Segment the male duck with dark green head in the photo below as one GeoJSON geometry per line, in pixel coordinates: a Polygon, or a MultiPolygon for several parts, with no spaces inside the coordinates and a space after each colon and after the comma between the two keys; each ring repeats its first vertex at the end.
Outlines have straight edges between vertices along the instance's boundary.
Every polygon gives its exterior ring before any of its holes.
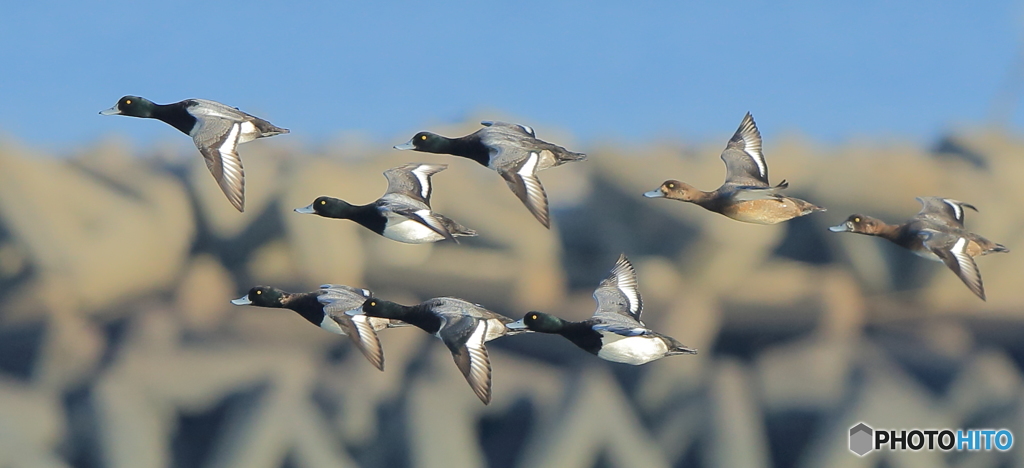
{"type": "Polygon", "coordinates": [[[367,205],[353,205],[343,200],[324,196],[319,197],[306,207],[294,209],[297,213],[314,214],[328,218],[349,219],[384,237],[400,242],[415,244],[435,242],[445,239],[455,241],[455,236],[476,236],[476,232],[432,210],[430,206],[431,186],[430,177],[448,166],[417,163],[410,163],[405,165],[387,170],[384,174],[388,181],[387,191],[381,198],[367,205]]]}
{"type": "Polygon", "coordinates": [[[523,329],[510,329],[506,327],[512,319],[488,310],[479,305],[461,299],[449,297],[433,298],[413,306],[407,306],[371,297],[363,303],[362,312],[368,316],[399,320],[419,328],[441,339],[449,349],[455,362],[477,396],[485,405],[491,401],[491,367],[485,343],[498,337],[530,331],[523,329]]]}
{"type": "Polygon", "coordinates": [[[449,138],[428,132],[419,132],[409,142],[393,147],[396,149],[455,155],[471,159],[499,173],[514,193],[546,228],[550,227],[549,213],[547,196],[537,176],[538,171],[587,158],[585,154],[571,152],[561,147],[536,138],[534,130],[529,126],[500,122],[483,121],[484,127],[469,135],[458,138],[449,138]]]}
{"type": "Polygon", "coordinates": [[[258,286],[251,288],[246,295],[231,301],[235,305],[251,305],[270,308],[286,308],[294,311],[311,323],[329,332],[351,337],[356,348],[379,370],[384,370],[384,357],[382,348],[376,332],[382,329],[406,325],[399,321],[358,315],[349,315],[345,313],[354,309],[358,310],[366,299],[371,296],[370,291],[342,285],[321,285],[319,290],[302,293],[290,293],[271,286],[258,286]]]}
{"type": "Polygon", "coordinates": [[[161,120],[193,138],[194,143],[203,156],[209,169],[225,195],[238,211],[244,211],[244,172],[241,160],[236,150],[238,145],[258,138],[290,133],[288,129],[279,128],[264,120],[218,102],[201,99],[189,99],[166,105],[157,104],[138,96],[123,96],[112,108],[99,112],[103,115],[120,115],[161,120]]]}
{"type": "Polygon", "coordinates": [[[507,326],[512,329],[527,329],[541,333],[558,334],[568,339],[582,349],[608,361],[637,365],[644,364],[668,356],[682,354],[696,354],[697,350],[685,346],[673,338],[656,332],[648,328],[640,319],[642,304],[635,271],[625,255],[620,255],[609,277],[602,281],[593,294],[598,306],[592,318],[579,322],[567,321],[552,315],[534,311],[527,313],[523,319],[507,326]]]}

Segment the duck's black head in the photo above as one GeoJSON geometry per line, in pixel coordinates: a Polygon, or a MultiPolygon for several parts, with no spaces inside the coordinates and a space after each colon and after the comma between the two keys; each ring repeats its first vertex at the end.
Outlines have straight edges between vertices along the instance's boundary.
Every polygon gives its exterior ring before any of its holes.
{"type": "Polygon", "coordinates": [[[404,307],[396,303],[379,299],[374,297],[370,297],[363,303],[362,308],[363,313],[368,316],[386,318],[393,318],[400,319],[404,314],[404,307]]]}
{"type": "Polygon", "coordinates": [[[302,208],[298,208],[293,211],[306,214],[314,214],[325,217],[332,218],[348,218],[351,214],[353,206],[345,201],[336,198],[321,196],[314,200],[314,202],[307,206],[302,208]]]}
{"type": "Polygon", "coordinates": [[[103,115],[122,115],[146,118],[152,117],[156,105],[147,99],[136,96],[124,96],[119,100],[115,106],[99,113],[103,115]]]}
{"type": "Polygon", "coordinates": [[[524,316],[523,323],[531,330],[543,333],[558,333],[564,326],[564,321],[557,317],[547,314],[535,311],[531,311],[524,316]]]}
{"type": "Polygon", "coordinates": [[[281,308],[284,307],[283,300],[287,293],[279,289],[268,286],[257,286],[250,289],[248,293],[240,298],[230,301],[236,305],[253,305],[261,307],[281,308]]]}
{"type": "Polygon", "coordinates": [[[410,149],[418,151],[436,153],[447,153],[451,144],[449,139],[433,133],[427,132],[418,132],[409,142],[393,147],[396,149],[406,150],[410,149]]]}
{"type": "Polygon", "coordinates": [[[879,234],[887,224],[873,217],[860,214],[854,214],[848,217],[846,221],[838,225],[830,227],[829,230],[833,232],[851,232],[872,235],[879,234]]]}

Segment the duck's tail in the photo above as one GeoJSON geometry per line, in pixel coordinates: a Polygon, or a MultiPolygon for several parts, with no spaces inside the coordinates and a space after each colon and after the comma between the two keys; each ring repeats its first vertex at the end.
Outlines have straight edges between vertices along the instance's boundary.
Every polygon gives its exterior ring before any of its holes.
{"type": "Polygon", "coordinates": [[[828,210],[823,207],[807,202],[803,200],[799,200],[803,204],[800,206],[802,213],[801,211],[801,216],[817,212],[823,212],[828,210]]]}
{"type": "Polygon", "coordinates": [[[1009,253],[1010,249],[1001,244],[996,243],[994,247],[988,251],[990,252],[1009,253]]]}
{"type": "Polygon", "coordinates": [[[253,123],[261,133],[260,137],[267,137],[282,134],[290,133],[290,129],[281,128],[276,126],[265,120],[257,118],[253,118],[253,123]]]}
{"type": "Polygon", "coordinates": [[[675,355],[686,354],[691,355],[698,354],[697,349],[688,347],[684,345],[678,344],[670,349],[665,355],[675,355]]]}
{"type": "Polygon", "coordinates": [[[558,166],[567,162],[580,161],[587,159],[587,155],[583,153],[576,153],[565,150],[556,153],[556,157],[558,161],[558,166]]]}
{"type": "Polygon", "coordinates": [[[435,216],[440,220],[447,230],[451,233],[453,237],[473,237],[479,235],[476,231],[465,227],[453,220],[444,216],[435,213],[435,216]]]}

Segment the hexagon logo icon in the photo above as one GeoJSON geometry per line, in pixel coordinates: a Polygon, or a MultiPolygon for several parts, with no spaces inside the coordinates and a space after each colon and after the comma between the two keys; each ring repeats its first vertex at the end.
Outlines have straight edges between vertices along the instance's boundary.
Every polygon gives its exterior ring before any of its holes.
{"type": "Polygon", "coordinates": [[[862,422],[850,428],[849,437],[849,450],[855,454],[862,457],[873,450],[873,429],[862,422]]]}

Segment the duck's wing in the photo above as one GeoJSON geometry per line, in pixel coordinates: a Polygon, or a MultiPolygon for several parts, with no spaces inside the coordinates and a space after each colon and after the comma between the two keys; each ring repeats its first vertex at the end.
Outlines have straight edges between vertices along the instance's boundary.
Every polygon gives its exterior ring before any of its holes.
{"type": "Polygon", "coordinates": [[[725,183],[738,186],[761,187],[768,187],[768,167],[761,149],[762,143],[761,136],[750,113],[746,113],[739,127],[728,143],[726,148],[720,155],[726,166],[727,170],[725,183]]]}
{"type": "MultiPolygon", "coordinates": [[[[240,212],[244,212],[244,172],[241,160],[237,152],[237,147],[242,131],[243,122],[210,115],[205,115],[197,118],[198,126],[193,130],[191,135],[196,146],[203,156],[207,166],[222,190],[234,207],[240,212]]],[[[188,112],[198,112],[191,109],[188,112]]]]}
{"type": "Polygon", "coordinates": [[[643,326],[640,320],[643,306],[641,297],[638,290],[638,284],[635,270],[625,255],[621,254],[609,276],[601,282],[593,294],[598,306],[594,317],[608,323],[622,323],[623,318],[629,319],[624,323],[634,323],[643,326]]]}
{"type": "Polygon", "coordinates": [[[488,404],[491,398],[491,368],[485,344],[489,326],[488,321],[469,316],[447,317],[443,327],[439,330],[438,335],[451,351],[454,361],[475,393],[484,404],[488,404]]]}
{"type": "Polygon", "coordinates": [[[533,128],[522,124],[518,124],[496,121],[482,121],[481,125],[489,127],[495,130],[503,130],[521,134],[533,138],[537,138],[533,128]]]}
{"type": "Polygon", "coordinates": [[[449,166],[445,164],[434,164],[412,163],[387,170],[384,174],[388,181],[387,194],[401,194],[420,201],[429,206],[432,189],[430,179],[432,175],[444,170],[449,166]]]}
{"type": "Polygon", "coordinates": [[[319,302],[326,305],[330,304],[349,310],[360,308],[365,300],[372,297],[372,292],[367,289],[357,288],[344,285],[328,284],[320,285],[320,292],[317,297],[319,302]]]}
{"type": "Polygon", "coordinates": [[[406,199],[404,195],[388,193],[376,202],[378,208],[382,210],[385,216],[391,217],[396,215],[402,217],[415,221],[429,228],[448,240],[458,242],[447,228],[443,220],[424,203],[414,199],[410,200],[406,199]]]}
{"type": "Polygon", "coordinates": [[[974,258],[966,251],[971,239],[961,235],[941,232],[929,229],[923,229],[919,234],[925,247],[935,254],[961,279],[964,284],[982,300],[986,300],[982,279],[974,258]]]}
{"type": "Polygon", "coordinates": [[[977,212],[977,208],[970,204],[957,200],[946,198],[930,196],[931,197],[918,197],[915,199],[922,204],[922,209],[918,212],[917,217],[922,218],[927,218],[962,228],[963,226],[965,212],[964,208],[969,208],[977,212]]]}
{"type": "MultiPolygon", "coordinates": [[[[548,201],[546,193],[536,173],[540,157],[539,152],[530,152],[509,168],[498,167],[497,170],[512,191],[524,204],[541,224],[550,229],[548,201]]],[[[511,151],[503,148],[502,153],[511,151]]]]}
{"type": "Polygon", "coordinates": [[[384,371],[384,358],[382,346],[376,333],[376,329],[387,327],[379,318],[370,317],[359,313],[351,316],[349,313],[358,311],[365,300],[372,296],[368,290],[336,285],[324,285],[320,287],[322,292],[318,299],[324,307],[324,312],[341,327],[352,340],[357,349],[379,370],[384,371]]]}
{"type": "Polygon", "coordinates": [[[724,185],[730,189],[731,198],[736,201],[745,201],[769,199],[782,197],[781,190],[788,187],[788,182],[784,180],[776,186],[761,186],[739,185],[732,185],[728,184],[724,185]]]}

